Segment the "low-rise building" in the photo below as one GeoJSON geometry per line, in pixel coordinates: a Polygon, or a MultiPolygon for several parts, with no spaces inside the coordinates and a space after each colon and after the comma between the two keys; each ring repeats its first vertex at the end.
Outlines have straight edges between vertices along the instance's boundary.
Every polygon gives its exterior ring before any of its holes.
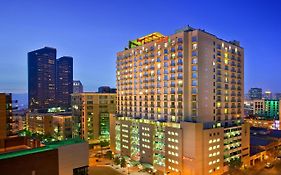
{"type": "Polygon", "coordinates": [[[66,138],[72,138],[72,132],[73,122],[72,118],[71,113],[38,113],[32,112],[34,113],[28,113],[26,119],[27,117],[27,130],[31,131],[32,133],[36,133],[41,134],[47,136],[51,136],[58,140],[62,140],[66,138]]]}
{"type": "Polygon", "coordinates": [[[25,137],[19,137],[15,138],[11,138],[4,140],[5,146],[0,153],[0,164],[1,174],[14,175],[24,174],[37,175],[37,174],[44,175],[88,175],[88,166],[89,162],[88,155],[88,144],[84,141],[80,139],[71,139],[63,141],[54,142],[44,145],[40,144],[40,142],[29,139],[25,137]]]}
{"type": "Polygon", "coordinates": [[[259,162],[261,162],[265,160],[270,159],[272,160],[281,155],[279,149],[280,151],[281,145],[281,131],[279,130],[266,129],[264,128],[251,127],[250,144],[250,165],[254,165],[259,162]]]}
{"type": "Polygon", "coordinates": [[[0,93],[0,139],[2,139],[6,138],[6,137],[14,134],[12,128],[12,123],[14,123],[13,119],[12,110],[13,109],[12,104],[12,94],[8,93],[0,93]]]}
{"type": "Polygon", "coordinates": [[[73,136],[79,136],[84,139],[90,142],[90,143],[95,142],[101,137],[104,139],[109,139],[109,129],[110,123],[109,119],[110,114],[116,114],[116,93],[104,93],[86,92],[84,93],[72,94],[72,114],[74,121],[74,127],[73,136]]]}

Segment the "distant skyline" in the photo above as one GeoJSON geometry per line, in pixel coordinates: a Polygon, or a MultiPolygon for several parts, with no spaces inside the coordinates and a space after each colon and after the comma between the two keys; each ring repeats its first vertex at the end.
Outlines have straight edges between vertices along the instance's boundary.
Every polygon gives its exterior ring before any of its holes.
{"type": "Polygon", "coordinates": [[[188,25],[197,28],[204,29],[220,38],[227,40],[238,40],[245,49],[245,93],[252,87],[257,87],[274,92],[281,92],[281,71],[280,67],[281,61],[279,52],[281,48],[280,42],[281,38],[281,1],[257,1],[251,0],[247,1],[239,0],[228,3],[224,1],[179,1],[175,2],[170,0],[164,1],[157,0],[153,1],[144,0],[139,2],[135,2],[126,0],[122,1],[74,1],[60,0],[39,1],[31,0],[27,1],[14,0],[1,2],[0,11],[0,21],[1,25],[0,32],[0,92],[27,93],[27,53],[34,50],[47,46],[56,48],[58,52],[56,57],[67,56],[73,57],[74,65],[74,79],[79,80],[83,83],[85,91],[96,91],[99,86],[107,85],[115,88],[115,69],[116,53],[123,50],[127,45],[128,40],[134,39],[156,31],[168,36],[178,29],[188,25]]]}

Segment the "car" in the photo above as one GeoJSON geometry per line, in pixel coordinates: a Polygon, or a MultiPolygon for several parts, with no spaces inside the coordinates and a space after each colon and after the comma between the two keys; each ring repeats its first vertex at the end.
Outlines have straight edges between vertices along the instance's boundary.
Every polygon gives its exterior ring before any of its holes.
{"type": "Polygon", "coordinates": [[[265,164],[265,168],[272,168],[273,166],[273,164],[272,164],[268,162],[268,163],[265,164]]]}

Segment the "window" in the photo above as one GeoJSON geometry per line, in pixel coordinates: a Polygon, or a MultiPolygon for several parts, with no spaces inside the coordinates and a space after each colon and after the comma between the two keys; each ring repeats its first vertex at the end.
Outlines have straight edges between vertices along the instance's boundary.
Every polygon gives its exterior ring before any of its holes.
{"type": "Polygon", "coordinates": [[[178,38],[178,43],[182,43],[183,41],[183,39],[182,38],[178,38]]]}
{"type": "Polygon", "coordinates": [[[88,175],[88,166],[83,166],[85,167],[81,167],[73,169],[73,175],[88,175]]]}
{"type": "Polygon", "coordinates": [[[192,66],[192,71],[197,71],[197,66],[192,66]]]}
{"type": "Polygon", "coordinates": [[[195,43],[193,44],[192,45],[192,49],[195,50],[197,49],[197,44],[195,43]]]}
{"type": "Polygon", "coordinates": [[[192,73],[192,78],[197,78],[197,73],[195,72],[192,73]]]}
{"type": "Polygon", "coordinates": [[[192,42],[195,42],[199,39],[195,36],[192,37],[192,42]]]}
{"type": "Polygon", "coordinates": [[[197,88],[192,88],[192,94],[197,94],[197,88]]]}
{"type": "Polygon", "coordinates": [[[197,80],[192,80],[192,86],[197,86],[197,80]]]}
{"type": "Polygon", "coordinates": [[[197,51],[192,51],[192,56],[197,56],[198,55],[197,51]]]}
{"type": "Polygon", "coordinates": [[[193,58],[192,60],[192,64],[197,64],[198,62],[197,58],[193,58]]]}

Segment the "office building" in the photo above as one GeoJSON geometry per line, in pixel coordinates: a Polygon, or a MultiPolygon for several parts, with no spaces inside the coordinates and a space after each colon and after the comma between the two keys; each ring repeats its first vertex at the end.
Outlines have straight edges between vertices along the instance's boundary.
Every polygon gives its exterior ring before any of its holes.
{"type": "Polygon", "coordinates": [[[281,100],[281,93],[275,93],[275,99],[277,100],[281,100]]]}
{"type": "Polygon", "coordinates": [[[14,123],[12,111],[13,110],[12,103],[12,94],[8,93],[0,93],[0,139],[4,139],[5,137],[13,135],[13,131],[12,124],[14,123]]]}
{"type": "Polygon", "coordinates": [[[260,88],[252,88],[250,89],[248,95],[249,93],[249,99],[252,100],[261,100],[262,98],[262,89],[260,88]]]}
{"type": "Polygon", "coordinates": [[[73,58],[64,56],[57,60],[56,58],[57,52],[55,48],[45,47],[28,53],[28,95],[29,109],[33,111],[36,110],[46,110],[50,108],[56,107],[60,107],[66,110],[70,103],[70,95],[73,91],[73,58]]]}
{"type": "Polygon", "coordinates": [[[82,85],[81,81],[77,80],[74,80],[73,83],[73,93],[82,93],[83,91],[83,83],[82,85]]]}
{"type": "Polygon", "coordinates": [[[265,91],[264,95],[264,99],[270,100],[273,99],[273,96],[271,91],[265,91]]]}
{"type": "Polygon", "coordinates": [[[112,93],[102,93],[86,92],[84,93],[72,94],[72,114],[75,125],[74,130],[74,136],[79,136],[87,141],[91,144],[99,140],[100,138],[105,139],[109,139],[109,123],[110,123],[109,119],[110,114],[115,114],[116,110],[116,94],[112,93]]]}
{"type": "Polygon", "coordinates": [[[281,115],[279,111],[280,110],[281,100],[270,100],[265,99],[261,100],[253,100],[252,102],[253,110],[253,114],[261,118],[265,119],[269,119],[273,120],[273,119],[277,120],[280,119],[280,115],[281,115]]]}
{"type": "Polygon", "coordinates": [[[116,88],[111,88],[108,86],[102,86],[98,88],[98,93],[116,93],[116,88]]]}
{"type": "Polygon", "coordinates": [[[241,160],[246,167],[249,161],[249,127],[243,123],[244,75],[244,50],[237,41],[225,41],[203,30],[187,27],[170,36],[165,36],[156,32],[129,42],[129,46],[123,51],[117,53],[116,77],[117,81],[117,112],[115,124],[111,123],[115,128],[115,140],[111,139],[111,144],[115,145],[114,152],[138,161],[152,165],[160,173],[203,175],[208,174],[221,174],[228,170],[228,164],[234,160],[241,160]]]}
{"type": "Polygon", "coordinates": [[[57,60],[57,72],[56,78],[57,82],[56,87],[56,99],[57,105],[61,107],[66,109],[70,108],[71,98],[71,96],[70,96],[73,92],[73,59],[74,58],[65,56],[58,59],[57,60]]]}
{"type": "Polygon", "coordinates": [[[10,175],[28,174],[29,175],[87,175],[89,162],[88,155],[89,155],[88,148],[88,144],[84,141],[80,139],[71,139],[63,141],[56,142],[52,142],[44,145],[42,143],[41,145],[39,140],[31,139],[24,137],[14,137],[0,141],[5,142],[4,147],[0,147],[0,164],[1,174],[10,175]]]}
{"type": "Polygon", "coordinates": [[[48,108],[56,106],[55,95],[56,97],[56,49],[48,47],[44,47],[44,48],[33,51],[28,53],[28,96],[29,108],[32,110],[37,109],[48,108]]]}
{"type": "Polygon", "coordinates": [[[27,113],[26,118],[26,120],[27,124],[26,129],[33,133],[35,133],[46,136],[50,136],[56,140],[62,140],[68,138],[72,138],[72,132],[73,122],[72,118],[71,113],[44,113],[30,112],[32,113],[27,113]]]}

